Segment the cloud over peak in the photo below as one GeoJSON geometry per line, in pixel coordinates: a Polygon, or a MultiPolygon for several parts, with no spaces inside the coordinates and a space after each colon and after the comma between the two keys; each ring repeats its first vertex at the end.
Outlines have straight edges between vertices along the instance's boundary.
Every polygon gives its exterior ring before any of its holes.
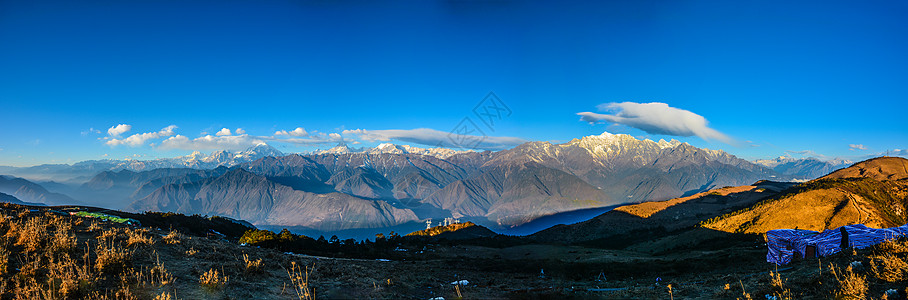
{"type": "Polygon", "coordinates": [[[298,127],[295,129],[290,131],[284,130],[280,130],[275,132],[276,137],[277,136],[288,136],[301,137],[305,137],[309,135],[307,131],[303,128],[302,127],[298,127]]]}
{"type": "Polygon", "coordinates": [[[232,133],[230,129],[226,128],[223,128],[214,135],[219,136],[227,136],[232,135],[232,133]]]}
{"type": "Polygon", "coordinates": [[[734,140],[728,136],[708,126],[708,121],[703,117],[690,111],[672,107],[665,103],[656,102],[648,103],[623,102],[619,103],[606,103],[596,106],[601,112],[611,112],[611,114],[604,114],[589,112],[580,112],[581,120],[589,123],[606,122],[624,125],[639,129],[651,134],[655,134],[690,137],[696,136],[706,140],[717,140],[729,144],[733,144],[734,140]]]}
{"type": "MultiPolygon", "coordinates": [[[[148,140],[171,136],[174,135],[174,130],[178,127],[174,125],[170,125],[156,132],[149,132],[137,134],[134,134],[124,139],[110,138],[107,140],[106,144],[113,147],[113,146],[126,145],[133,147],[144,145],[148,140]]],[[[118,135],[129,130],[132,126],[126,125],[126,130],[117,133],[118,135]]],[[[114,128],[120,128],[125,124],[121,124],[108,130],[109,134],[114,128]]]]}
{"type": "Polygon", "coordinates": [[[445,132],[427,128],[418,128],[405,130],[396,129],[386,130],[366,130],[362,129],[350,130],[343,130],[342,135],[346,136],[351,135],[368,142],[384,142],[395,140],[430,146],[490,150],[501,150],[527,142],[523,138],[511,137],[481,136],[473,135],[465,135],[449,132],[445,132]]]}
{"type": "Polygon", "coordinates": [[[191,150],[242,150],[261,143],[265,143],[262,139],[244,134],[240,135],[221,135],[219,136],[207,135],[193,139],[178,134],[162,141],[156,148],[168,150],[170,149],[191,150]]]}
{"type": "Polygon", "coordinates": [[[107,130],[108,134],[112,137],[118,137],[122,134],[131,130],[132,126],[127,124],[119,124],[117,125],[112,127],[107,130]]]}

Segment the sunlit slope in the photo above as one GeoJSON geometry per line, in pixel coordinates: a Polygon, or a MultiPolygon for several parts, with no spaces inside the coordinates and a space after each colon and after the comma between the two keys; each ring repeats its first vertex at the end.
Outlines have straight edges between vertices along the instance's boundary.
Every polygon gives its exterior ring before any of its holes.
{"type": "Polygon", "coordinates": [[[862,224],[878,228],[904,225],[906,221],[906,203],[908,199],[908,171],[908,160],[902,158],[882,157],[858,163],[851,167],[834,172],[819,179],[802,184],[777,196],[751,207],[704,222],[703,227],[728,232],[762,233],[769,230],[785,228],[795,228],[813,230],[823,230],[850,224],[862,224]]]}

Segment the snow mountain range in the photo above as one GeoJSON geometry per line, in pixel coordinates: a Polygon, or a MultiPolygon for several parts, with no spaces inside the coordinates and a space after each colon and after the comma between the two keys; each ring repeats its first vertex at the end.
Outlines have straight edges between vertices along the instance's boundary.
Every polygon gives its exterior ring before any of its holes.
{"type": "MultiPolygon", "coordinates": [[[[68,176],[67,184],[37,180],[46,190],[19,194],[11,187],[0,191],[25,201],[38,202],[42,199],[55,199],[54,204],[71,199],[82,204],[136,211],[170,211],[188,214],[219,215],[246,220],[257,225],[300,227],[329,231],[363,228],[385,228],[403,224],[422,223],[427,219],[460,218],[489,226],[501,228],[523,224],[544,216],[578,210],[686,196],[718,187],[750,184],[763,179],[787,181],[823,171],[827,167],[812,161],[786,161],[773,164],[758,164],[741,159],[723,151],[698,148],[675,140],[665,141],[640,140],[628,135],[604,133],[575,139],[565,143],[530,142],[496,152],[461,151],[441,148],[423,148],[385,143],[372,148],[352,148],[344,144],[325,150],[287,155],[263,143],[242,151],[217,151],[207,155],[196,153],[181,157],[143,161],[133,160],[108,160],[88,161],[70,165],[45,165],[27,168],[0,169],[4,173],[35,180],[35,176],[68,176]]],[[[5,182],[20,182],[10,177],[5,182]]]]}

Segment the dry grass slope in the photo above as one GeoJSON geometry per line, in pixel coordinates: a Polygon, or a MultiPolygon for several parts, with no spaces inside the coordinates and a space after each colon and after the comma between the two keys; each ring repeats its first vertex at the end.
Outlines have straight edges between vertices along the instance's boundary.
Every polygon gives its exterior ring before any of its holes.
{"type": "Polygon", "coordinates": [[[776,196],[753,206],[703,222],[702,227],[727,232],[760,233],[775,229],[796,228],[819,231],[851,224],[864,224],[870,227],[882,228],[904,225],[908,219],[908,179],[904,179],[906,173],[902,168],[908,165],[908,160],[900,158],[891,158],[885,157],[865,161],[848,168],[837,171],[825,177],[796,186],[776,196]]]}

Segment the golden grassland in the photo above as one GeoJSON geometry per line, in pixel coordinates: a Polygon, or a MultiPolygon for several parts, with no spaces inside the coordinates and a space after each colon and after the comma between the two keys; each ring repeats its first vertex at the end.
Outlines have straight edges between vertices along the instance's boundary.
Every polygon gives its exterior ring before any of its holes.
{"type": "Polygon", "coordinates": [[[690,245],[679,248],[672,254],[652,255],[624,250],[618,251],[570,246],[529,244],[497,247],[462,241],[413,245],[402,242],[399,246],[410,250],[394,261],[370,259],[314,257],[249,246],[217,237],[199,237],[167,229],[144,228],[55,213],[51,210],[9,205],[0,207],[0,299],[346,299],[457,298],[565,299],[610,298],[643,299],[663,298],[688,299],[795,299],[875,299],[904,297],[908,284],[908,240],[896,240],[861,250],[847,250],[831,257],[799,260],[788,266],[776,267],[765,262],[765,245],[727,240],[723,248],[709,250],[690,245]],[[450,285],[460,279],[470,279],[469,285],[450,285]]]}
{"type": "MultiPolygon", "coordinates": [[[[55,213],[51,210],[40,210],[8,207],[0,210],[0,299],[223,299],[228,285],[235,284],[237,288],[248,289],[247,296],[259,295],[267,298],[304,299],[303,295],[297,295],[290,287],[293,271],[280,267],[285,264],[289,267],[298,263],[285,257],[270,257],[271,268],[267,269],[262,257],[253,258],[248,254],[242,252],[242,259],[235,259],[235,245],[205,238],[187,236],[175,231],[167,232],[123,225],[55,213]],[[271,285],[261,290],[250,288],[257,285],[271,285]]],[[[243,298],[244,293],[239,293],[232,297],[243,298]]]]}

